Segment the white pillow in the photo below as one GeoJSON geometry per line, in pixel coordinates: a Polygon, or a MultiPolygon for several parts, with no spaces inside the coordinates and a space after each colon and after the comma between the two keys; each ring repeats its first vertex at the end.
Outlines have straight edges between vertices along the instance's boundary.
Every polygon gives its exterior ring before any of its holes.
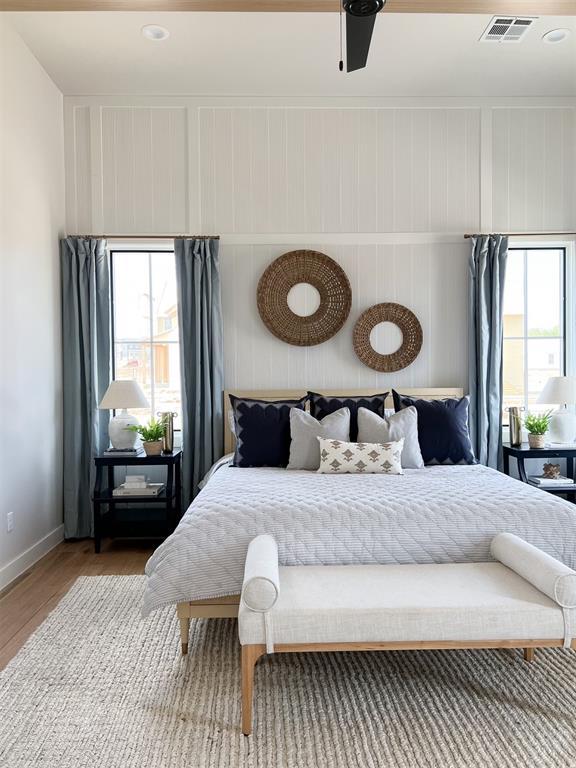
{"type": "Polygon", "coordinates": [[[252,611],[265,612],[271,609],[277,601],[280,591],[278,560],[278,550],[276,541],[272,536],[264,534],[256,537],[249,543],[245,564],[244,576],[241,594],[243,601],[252,611]]]}
{"type": "Polygon", "coordinates": [[[318,420],[305,411],[293,407],[290,412],[290,423],[291,441],[289,462],[286,469],[318,470],[320,462],[320,448],[318,442],[318,437],[331,438],[337,440],[349,440],[350,432],[350,408],[344,407],[318,420]]]}
{"type": "Polygon", "coordinates": [[[358,441],[383,443],[398,440],[404,437],[404,445],[401,459],[403,468],[412,468],[419,469],[424,467],[424,463],[420,448],[418,436],[418,415],[415,407],[411,406],[383,418],[362,406],[358,410],[358,441]]]}
{"type": "Polygon", "coordinates": [[[404,442],[403,438],[395,442],[381,443],[353,443],[319,437],[320,451],[320,466],[317,472],[331,474],[354,473],[377,473],[402,475],[401,455],[404,442]]]}

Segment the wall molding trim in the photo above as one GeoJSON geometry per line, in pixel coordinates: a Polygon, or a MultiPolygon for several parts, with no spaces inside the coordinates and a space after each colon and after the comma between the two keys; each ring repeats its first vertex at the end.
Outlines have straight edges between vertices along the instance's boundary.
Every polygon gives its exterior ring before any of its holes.
{"type": "Polygon", "coordinates": [[[95,95],[89,96],[64,96],[64,102],[67,107],[113,106],[130,108],[135,107],[179,107],[194,108],[267,107],[317,109],[336,108],[364,109],[385,108],[431,109],[488,107],[509,109],[518,108],[533,108],[576,107],[576,97],[380,97],[276,97],[220,96],[216,97],[196,95],[155,96],[137,95],[95,95]]]}
{"type": "Polygon", "coordinates": [[[62,524],[50,532],[0,569],[0,592],[4,590],[55,547],[64,540],[64,525],[62,524]]]}
{"type": "MultiPolygon", "coordinates": [[[[410,232],[393,233],[381,232],[343,233],[325,232],[305,233],[220,233],[220,246],[251,245],[288,246],[297,245],[303,248],[309,245],[424,245],[428,244],[465,245],[466,241],[462,232],[422,232],[418,233],[410,232]]],[[[108,233],[107,238],[108,246],[114,250],[130,250],[136,245],[145,250],[172,250],[173,240],[169,238],[151,240],[144,237],[133,237],[125,233],[108,233]]],[[[521,236],[512,237],[513,241],[519,245],[533,244],[532,238],[537,238],[537,242],[545,243],[553,247],[560,246],[576,241],[576,236],[567,234],[563,237],[553,234],[535,233],[526,232],[521,236]]],[[[490,232],[491,228],[481,228],[481,232],[490,232]]]]}
{"type": "Polygon", "coordinates": [[[304,248],[308,245],[320,245],[324,244],[341,245],[396,245],[443,244],[465,244],[463,233],[403,232],[399,233],[373,232],[340,233],[330,232],[307,233],[232,233],[220,235],[221,246],[230,245],[297,245],[304,248]]]}

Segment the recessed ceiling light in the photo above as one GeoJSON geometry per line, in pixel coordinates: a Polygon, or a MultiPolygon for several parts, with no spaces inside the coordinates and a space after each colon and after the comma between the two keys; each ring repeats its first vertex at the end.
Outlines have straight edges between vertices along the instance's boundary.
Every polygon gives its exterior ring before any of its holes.
{"type": "Polygon", "coordinates": [[[564,41],[570,35],[571,31],[566,28],[559,28],[557,29],[551,30],[545,33],[542,38],[545,42],[550,43],[558,43],[564,41]]]}
{"type": "Polygon", "coordinates": [[[142,29],[142,35],[148,39],[154,41],[162,41],[167,39],[170,34],[168,30],[162,26],[156,25],[150,24],[152,25],[145,25],[142,29]]]}

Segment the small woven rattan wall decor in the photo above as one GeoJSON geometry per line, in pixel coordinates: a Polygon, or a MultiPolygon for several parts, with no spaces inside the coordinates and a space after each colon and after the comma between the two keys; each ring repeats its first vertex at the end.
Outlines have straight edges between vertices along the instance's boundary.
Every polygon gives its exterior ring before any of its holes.
{"type": "Polygon", "coordinates": [[[404,306],[396,303],[381,303],[373,306],[362,313],[355,325],[353,335],[353,344],[356,354],[363,363],[376,371],[385,372],[392,372],[400,370],[411,364],[417,357],[422,346],[423,336],[421,325],[414,313],[404,306]],[[372,348],[370,341],[370,335],[373,328],[383,322],[391,322],[400,328],[403,338],[400,348],[391,354],[381,354],[372,348]]]}
{"type": "Polygon", "coordinates": [[[333,336],[341,329],[349,314],[351,306],[351,289],[349,281],[344,271],[333,259],[322,253],[311,250],[298,250],[283,254],[268,266],[259,281],[257,292],[257,304],[260,315],[267,328],[278,338],[290,344],[301,346],[310,346],[320,344],[333,336]],[[310,316],[301,316],[293,312],[288,305],[288,293],[296,285],[302,283],[312,284],[320,293],[320,303],[318,309],[310,316]]]}

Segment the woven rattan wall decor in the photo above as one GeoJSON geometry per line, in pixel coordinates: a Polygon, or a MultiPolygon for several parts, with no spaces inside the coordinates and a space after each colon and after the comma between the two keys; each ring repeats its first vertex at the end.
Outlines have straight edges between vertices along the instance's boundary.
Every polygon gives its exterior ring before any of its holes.
{"type": "Polygon", "coordinates": [[[356,354],[363,363],[376,371],[385,372],[393,372],[405,368],[415,360],[419,353],[422,346],[423,336],[421,325],[414,313],[404,306],[396,303],[381,303],[373,306],[362,313],[355,325],[353,335],[353,344],[356,354]],[[383,322],[391,322],[400,328],[403,338],[400,348],[391,354],[379,354],[372,346],[370,342],[370,335],[373,328],[383,322]]]}
{"type": "Polygon", "coordinates": [[[301,346],[310,346],[320,344],[333,336],[341,329],[349,314],[351,306],[351,289],[349,281],[344,271],[333,259],[322,253],[311,250],[296,250],[284,254],[271,263],[260,278],[257,291],[257,304],[260,315],[267,328],[278,338],[290,344],[301,346]],[[301,283],[312,284],[320,293],[320,305],[314,313],[308,316],[301,316],[293,312],[288,305],[288,294],[292,287],[301,283]]]}

